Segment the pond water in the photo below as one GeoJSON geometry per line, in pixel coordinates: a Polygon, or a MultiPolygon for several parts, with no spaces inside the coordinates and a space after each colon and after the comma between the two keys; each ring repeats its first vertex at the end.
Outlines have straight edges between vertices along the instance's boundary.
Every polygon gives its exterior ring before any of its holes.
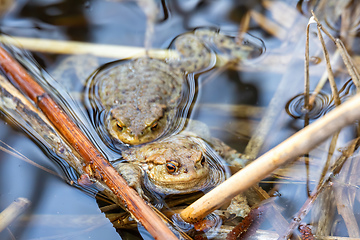
{"type": "MultiPolygon", "coordinates": [[[[190,75],[189,92],[195,92],[184,116],[203,122],[209,126],[211,134],[243,154],[249,141],[256,130],[261,119],[259,115],[240,116],[240,112],[229,110],[229,106],[248,106],[264,113],[266,107],[273,106],[272,110],[276,118],[258,155],[264,153],[304,127],[302,104],[303,100],[305,31],[310,7],[314,6],[316,1],[269,1],[203,1],[161,0],[157,2],[159,9],[151,39],[151,48],[166,50],[177,36],[200,28],[220,30],[222,34],[233,37],[237,36],[246,13],[250,13],[251,19],[244,40],[245,45],[255,46],[256,50],[253,56],[245,60],[236,68],[215,68],[190,75]],[[266,17],[275,24],[267,27],[261,16],[266,17]]],[[[30,140],[21,129],[1,120],[0,145],[7,149],[12,148],[27,158],[57,173],[67,180],[35,167],[16,156],[0,151],[0,211],[19,197],[24,197],[32,201],[29,210],[0,234],[0,239],[142,239],[151,239],[141,227],[138,231],[115,229],[98,207],[104,203],[95,200],[93,191],[70,186],[67,182],[76,181],[76,175],[60,160],[48,154],[41,144],[30,140]]],[[[32,1],[18,0],[1,18],[1,30],[4,34],[16,37],[22,37],[78,41],[97,44],[118,45],[133,47],[144,47],[147,17],[134,1],[104,1],[98,0],[80,1],[32,1]]],[[[97,136],[102,123],[92,119],[99,114],[83,97],[83,93],[89,86],[89,78],[94,71],[104,64],[119,60],[115,58],[86,56],[79,62],[63,63],[70,55],[32,51],[32,55],[41,66],[46,84],[67,110],[75,115],[82,127],[109,160],[116,160],[121,157],[119,149],[107,138],[97,136]],[[50,73],[54,80],[46,72],[50,73]]],[[[319,179],[323,162],[317,161],[309,166],[303,160],[285,171],[279,171],[274,176],[281,180],[276,184],[273,178],[269,178],[260,185],[267,191],[271,191],[276,204],[287,210],[281,212],[289,223],[305,201],[319,179]]],[[[311,56],[319,61],[311,61],[311,90],[315,89],[318,80],[326,69],[315,28],[310,28],[311,56]]],[[[326,84],[310,116],[310,123],[334,108],[330,87],[326,84]]],[[[336,80],[343,100],[354,94],[354,87],[342,65],[338,63],[336,80]]],[[[313,159],[322,160],[329,147],[329,141],[310,154],[313,159]]],[[[338,226],[334,226],[333,232],[341,236],[347,232],[343,228],[344,222],[340,220],[338,226]]],[[[349,141],[354,137],[350,129],[340,136],[342,143],[349,141]]],[[[274,231],[268,221],[261,228],[274,231]]],[[[309,224],[314,220],[309,217],[302,222],[309,224]]],[[[24,59],[28,59],[27,52],[22,52],[24,59]]],[[[334,159],[342,153],[335,152],[334,159]]],[[[28,68],[35,63],[30,60],[28,68]]],[[[335,28],[337,23],[332,22],[328,20],[335,28]]],[[[208,238],[217,238],[215,233],[208,238]]]]}

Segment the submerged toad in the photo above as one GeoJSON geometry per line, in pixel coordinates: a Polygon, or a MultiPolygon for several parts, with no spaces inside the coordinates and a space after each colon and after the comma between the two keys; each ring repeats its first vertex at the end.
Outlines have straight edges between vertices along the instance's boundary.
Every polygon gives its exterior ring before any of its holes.
{"type": "MultiPolygon", "coordinates": [[[[224,35],[219,34],[209,30],[198,30],[193,33],[188,33],[180,36],[175,40],[174,44],[178,53],[178,58],[168,59],[166,62],[150,58],[144,58],[134,59],[123,63],[111,64],[106,67],[101,69],[92,79],[92,85],[96,87],[94,98],[96,102],[95,106],[102,108],[98,112],[105,110],[104,119],[102,120],[107,131],[113,138],[118,140],[123,143],[134,145],[150,142],[162,136],[168,130],[170,126],[175,127],[174,123],[177,113],[182,111],[180,105],[185,105],[188,103],[180,104],[184,98],[192,98],[186,95],[186,92],[190,92],[188,85],[194,84],[187,81],[186,73],[193,72],[197,72],[210,67],[215,62],[215,58],[207,46],[207,42],[212,40],[212,45],[216,45],[217,49],[224,49],[234,48],[234,39],[224,35]],[[229,47],[225,48],[224,45],[229,47]]],[[[240,51],[237,46],[236,51],[240,51]]]]}
{"type": "Polygon", "coordinates": [[[178,134],[159,141],[136,147],[130,148],[122,153],[123,157],[127,162],[118,163],[115,167],[126,180],[133,187],[144,197],[141,185],[142,182],[148,190],[165,195],[174,194],[184,194],[208,189],[220,183],[225,180],[225,168],[220,159],[210,155],[206,150],[205,143],[198,138],[185,134],[178,134]]]}

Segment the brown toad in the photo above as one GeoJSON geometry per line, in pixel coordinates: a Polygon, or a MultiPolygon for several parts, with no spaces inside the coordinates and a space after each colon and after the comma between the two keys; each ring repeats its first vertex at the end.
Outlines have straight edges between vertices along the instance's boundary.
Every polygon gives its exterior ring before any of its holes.
{"type": "Polygon", "coordinates": [[[128,181],[129,185],[133,187],[144,197],[141,185],[142,182],[147,189],[164,195],[175,194],[185,194],[208,189],[225,180],[225,167],[219,158],[209,154],[204,142],[200,139],[185,133],[171,136],[160,141],[156,141],[148,144],[131,148],[122,152],[122,156],[126,162],[122,162],[115,165],[115,167],[124,178],[128,181]]]}
{"type": "Polygon", "coordinates": [[[186,130],[166,138],[149,143],[145,145],[135,146],[122,152],[123,160],[126,160],[118,163],[114,166],[124,178],[128,181],[129,185],[133,187],[143,196],[142,183],[148,189],[155,192],[166,195],[171,194],[183,194],[207,190],[215,186],[224,181],[228,173],[226,163],[238,167],[242,167],[246,164],[246,160],[241,159],[241,155],[236,151],[217,138],[211,137],[208,127],[203,123],[194,120],[189,122],[186,130]]]}
{"type": "Polygon", "coordinates": [[[136,145],[153,141],[161,136],[172,127],[176,126],[175,121],[177,115],[181,110],[180,104],[185,97],[189,87],[187,85],[191,84],[186,77],[186,73],[194,72],[198,72],[210,67],[215,63],[215,58],[207,46],[209,41],[219,49],[225,49],[229,52],[229,48],[234,48],[234,52],[241,52],[245,58],[247,53],[242,51],[232,38],[209,30],[196,30],[196,32],[184,34],[175,39],[174,44],[178,53],[178,57],[169,59],[165,62],[160,60],[149,58],[141,58],[135,59],[119,64],[111,64],[107,67],[103,68],[94,76],[92,80],[97,87],[95,91],[94,98],[96,102],[95,106],[100,107],[99,112],[105,109],[105,117],[103,121],[108,133],[115,139],[127,144],[136,145]]]}

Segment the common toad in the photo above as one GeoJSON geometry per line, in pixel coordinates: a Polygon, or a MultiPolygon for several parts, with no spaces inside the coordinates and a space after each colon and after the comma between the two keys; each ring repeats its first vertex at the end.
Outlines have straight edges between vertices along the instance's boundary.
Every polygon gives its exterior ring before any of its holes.
{"type": "Polygon", "coordinates": [[[183,34],[176,38],[174,44],[178,53],[178,58],[170,58],[165,61],[149,58],[140,58],[115,64],[111,64],[101,70],[93,77],[91,86],[97,86],[93,97],[96,102],[95,106],[99,107],[99,112],[105,110],[103,122],[109,134],[122,143],[133,145],[143,144],[157,139],[174,126],[177,113],[181,112],[180,104],[185,97],[187,84],[191,84],[186,77],[186,73],[201,71],[215,65],[215,56],[210,49],[226,52],[233,59],[245,58],[249,52],[243,51],[233,38],[210,30],[201,29],[190,33],[183,34]]]}
{"type": "Polygon", "coordinates": [[[210,189],[225,180],[226,174],[226,168],[223,161],[207,146],[203,140],[193,135],[186,132],[181,133],[144,145],[136,146],[122,152],[122,156],[126,162],[118,162],[115,167],[128,183],[138,191],[140,195],[144,196],[141,184],[142,182],[148,190],[165,195],[174,194],[183,194],[210,189]]]}

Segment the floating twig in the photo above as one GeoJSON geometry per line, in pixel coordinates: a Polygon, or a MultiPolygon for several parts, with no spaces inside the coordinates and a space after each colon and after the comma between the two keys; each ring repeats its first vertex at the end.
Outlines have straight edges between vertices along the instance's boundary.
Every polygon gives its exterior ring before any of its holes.
{"type": "Polygon", "coordinates": [[[186,222],[195,222],[203,218],[211,212],[238,194],[244,191],[267,176],[278,167],[286,162],[307,152],[314,148],[320,143],[340,129],[360,119],[360,111],[354,111],[360,107],[360,95],[356,95],[343,104],[332,111],[320,119],[296,133],[292,136],[248,165],[201,198],[196,201],[179,214],[186,222]]]}
{"type": "MultiPolygon", "coordinates": [[[[7,44],[16,46],[25,49],[32,51],[44,52],[56,54],[88,54],[100,57],[113,58],[119,59],[120,58],[128,58],[136,56],[145,56],[146,52],[145,48],[139,47],[124,46],[116,45],[96,44],[83,42],[73,41],[68,41],[48,39],[31,38],[21,37],[10,37],[2,35],[0,37],[0,41],[7,44]]],[[[168,56],[168,52],[164,50],[151,50],[148,55],[153,56],[162,57],[168,56]]],[[[176,54],[173,50],[170,54],[176,54]]]]}
{"type": "Polygon", "coordinates": [[[176,239],[176,237],[164,223],[150,208],[136,192],[135,190],[128,186],[126,182],[96,148],[93,144],[77,126],[71,119],[40,85],[33,79],[30,76],[22,66],[17,62],[2,48],[0,48],[0,65],[4,71],[19,87],[43,112],[56,128],[72,146],[83,158],[87,165],[83,168],[87,174],[106,184],[117,197],[119,204],[124,204],[133,215],[149,232],[154,238],[163,239],[176,239]]]}

